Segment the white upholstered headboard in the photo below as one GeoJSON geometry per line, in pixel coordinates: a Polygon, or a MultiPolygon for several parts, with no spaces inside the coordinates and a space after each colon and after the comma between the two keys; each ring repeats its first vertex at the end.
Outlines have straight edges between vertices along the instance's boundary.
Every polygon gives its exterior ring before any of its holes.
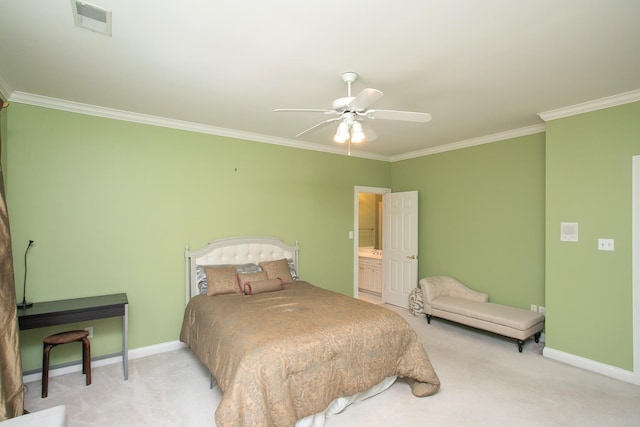
{"type": "Polygon", "coordinates": [[[199,291],[197,286],[196,265],[219,265],[257,263],[264,261],[271,261],[286,258],[292,260],[299,275],[298,257],[299,247],[298,242],[293,246],[285,244],[282,240],[273,237],[245,236],[219,239],[211,241],[207,246],[197,250],[190,250],[188,244],[185,250],[185,280],[186,298],[187,304],[192,296],[198,295],[199,291]]]}

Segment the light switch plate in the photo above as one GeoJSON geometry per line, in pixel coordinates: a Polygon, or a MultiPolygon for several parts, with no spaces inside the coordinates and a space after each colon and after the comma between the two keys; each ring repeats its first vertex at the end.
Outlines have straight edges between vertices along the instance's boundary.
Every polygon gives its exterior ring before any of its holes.
{"type": "Polygon", "coordinates": [[[577,222],[561,222],[561,233],[560,240],[568,242],[578,242],[579,226],[577,222]]]}

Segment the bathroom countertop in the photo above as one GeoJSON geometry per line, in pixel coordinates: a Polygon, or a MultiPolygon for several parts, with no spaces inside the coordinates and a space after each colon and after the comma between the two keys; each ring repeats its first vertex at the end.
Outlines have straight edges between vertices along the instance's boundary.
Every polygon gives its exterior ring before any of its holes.
{"type": "Polygon", "coordinates": [[[366,248],[368,249],[360,248],[358,254],[359,257],[369,258],[376,259],[382,259],[382,252],[383,251],[374,249],[366,248]]]}

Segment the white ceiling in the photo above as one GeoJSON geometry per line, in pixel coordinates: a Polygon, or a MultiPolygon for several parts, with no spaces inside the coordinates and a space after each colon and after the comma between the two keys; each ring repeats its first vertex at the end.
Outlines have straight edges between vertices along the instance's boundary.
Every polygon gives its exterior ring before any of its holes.
{"type": "Polygon", "coordinates": [[[428,124],[379,120],[369,121],[379,138],[357,146],[360,155],[390,159],[510,131],[542,127],[541,113],[640,89],[640,0],[484,0],[324,1],[273,0],[218,1],[92,0],[88,3],[113,11],[113,36],[108,37],[74,26],[70,0],[5,0],[0,3],[0,93],[10,101],[60,105],[87,104],[126,118],[148,118],[179,127],[194,126],[202,131],[345,153],[346,149],[331,141],[336,127],[328,125],[297,140],[294,135],[327,118],[319,113],[274,113],[273,108],[329,108],[334,98],[346,96],[346,86],[339,77],[346,71],[356,71],[360,76],[353,86],[354,94],[366,87],[378,88],[385,96],[374,104],[375,108],[428,112],[434,117],[428,124]]]}

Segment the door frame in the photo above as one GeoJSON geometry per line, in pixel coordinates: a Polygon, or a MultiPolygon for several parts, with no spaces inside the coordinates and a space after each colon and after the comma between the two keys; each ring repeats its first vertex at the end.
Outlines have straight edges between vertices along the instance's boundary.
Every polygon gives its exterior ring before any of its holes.
{"type": "Polygon", "coordinates": [[[632,282],[632,288],[633,354],[633,383],[640,386],[640,156],[632,156],[632,175],[633,179],[632,186],[632,282]]]}
{"type": "Polygon", "coordinates": [[[358,267],[359,257],[358,259],[359,251],[359,239],[358,235],[359,225],[359,193],[384,194],[392,192],[391,188],[361,186],[354,186],[354,214],[353,241],[354,270],[353,277],[353,297],[358,298],[359,291],[358,290],[358,278],[359,274],[358,267]]]}

